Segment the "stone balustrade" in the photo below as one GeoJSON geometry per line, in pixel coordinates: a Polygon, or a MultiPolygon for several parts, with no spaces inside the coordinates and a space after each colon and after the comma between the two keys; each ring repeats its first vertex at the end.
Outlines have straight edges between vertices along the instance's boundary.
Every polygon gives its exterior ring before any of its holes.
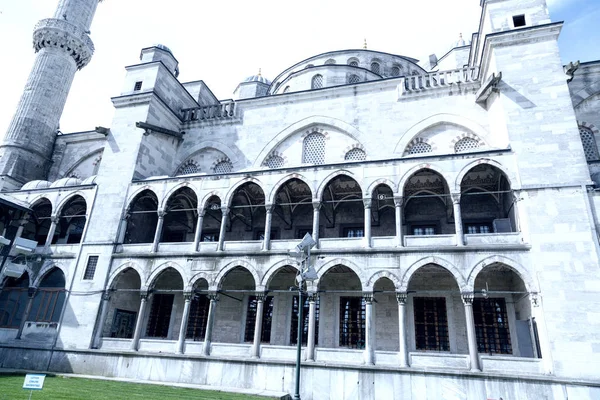
{"type": "Polygon", "coordinates": [[[450,87],[454,85],[472,82],[478,82],[478,75],[479,69],[476,67],[465,67],[459,69],[444,71],[433,72],[425,74],[408,76],[404,78],[401,87],[402,94],[406,94],[414,92],[419,92],[439,88],[450,87]]]}
{"type": "Polygon", "coordinates": [[[235,102],[231,101],[214,105],[203,106],[194,108],[183,109],[183,121],[186,122],[194,121],[215,120],[230,118],[235,117],[235,102]]]}

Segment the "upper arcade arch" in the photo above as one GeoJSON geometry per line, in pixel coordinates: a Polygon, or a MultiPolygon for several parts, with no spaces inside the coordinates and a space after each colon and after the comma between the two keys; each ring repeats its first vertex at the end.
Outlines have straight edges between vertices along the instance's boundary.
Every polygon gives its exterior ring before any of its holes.
{"type": "Polygon", "coordinates": [[[517,178],[516,174],[512,173],[507,167],[497,161],[490,159],[486,158],[482,158],[471,162],[463,167],[458,173],[455,178],[452,182],[453,186],[453,192],[457,193],[461,193],[461,186],[463,182],[465,175],[469,173],[473,168],[481,164],[487,164],[491,166],[496,168],[501,171],[508,182],[509,186],[514,190],[520,189],[520,184],[517,178]]]}
{"type": "Polygon", "coordinates": [[[304,183],[309,189],[311,194],[315,192],[314,188],[311,182],[304,175],[296,173],[292,173],[287,175],[279,180],[272,188],[269,193],[266,199],[266,204],[275,204],[276,196],[283,186],[285,186],[289,181],[294,180],[298,180],[304,183]]]}
{"type": "Polygon", "coordinates": [[[528,270],[528,269],[519,263],[507,257],[498,255],[494,255],[479,261],[470,271],[467,282],[467,287],[469,291],[475,291],[475,282],[480,273],[486,268],[495,265],[500,265],[515,272],[523,282],[528,292],[533,293],[539,293],[539,286],[536,281],[528,270]]]}

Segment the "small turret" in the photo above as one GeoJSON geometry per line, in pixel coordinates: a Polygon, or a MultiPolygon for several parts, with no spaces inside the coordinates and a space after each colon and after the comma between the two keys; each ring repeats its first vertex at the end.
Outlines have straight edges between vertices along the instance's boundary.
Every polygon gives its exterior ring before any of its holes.
{"type": "Polygon", "coordinates": [[[272,82],[262,76],[261,70],[259,67],[258,75],[253,75],[248,77],[238,85],[234,92],[234,99],[243,99],[259,97],[265,96],[272,82]]]}

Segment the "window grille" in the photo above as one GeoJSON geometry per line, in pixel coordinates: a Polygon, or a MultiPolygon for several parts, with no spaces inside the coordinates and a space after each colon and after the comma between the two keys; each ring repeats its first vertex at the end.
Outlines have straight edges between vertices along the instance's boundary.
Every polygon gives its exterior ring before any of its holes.
{"type": "Polygon", "coordinates": [[[214,168],[214,173],[221,174],[229,173],[233,171],[233,167],[232,163],[228,160],[224,160],[216,164],[214,168]]]}
{"type": "Polygon", "coordinates": [[[478,141],[474,139],[469,137],[465,137],[457,142],[456,143],[454,147],[456,153],[465,152],[479,147],[479,143],[478,141]]]}
{"type": "Polygon", "coordinates": [[[141,81],[139,81],[135,83],[134,87],[134,91],[140,91],[142,87],[143,82],[141,81]]]}
{"type": "Polygon", "coordinates": [[[57,322],[58,323],[66,295],[65,289],[43,289],[37,291],[34,300],[33,308],[35,311],[30,314],[30,320],[38,322],[57,322]]]}
{"type": "Polygon", "coordinates": [[[345,160],[354,161],[358,161],[365,160],[366,158],[366,154],[363,149],[358,148],[354,148],[347,152],[345,156],[345,160]]]}
{"type": "Polygon", "coordinates": [[[317,133],[312,133],[307,136],[304,140],[303,145],[303,163],[306,163],[319,165],[324,164],[325,160],[325,138],[323,134],[317,133]]]}
{"type": "Polygon", "coordinates": [[[580,126],[579,129],[580,137],[582,142],[585,155],[587,161],[596,161],[600,159],[598,150],[597,145],[593,131],[586,127],[580,126]]]}
{"type": "Polygon", "coordinates": [[[380,72],[380,64],[376,62],[372,62],[370,66],[370,70],[374,73],[379,74],[380,72]]]}
{"type": "Polygon", "coordinates": [[[350,74],[348,78],[348,83],[351,84],[359,83],[361,80],[359,76],[355,74],[350,74]]]}
{"type": "Polygon", "coordinates": [[[358,67],[359,65],[358,61],[350,61],[348,65],[354,67],[358,67]]]}
{"type": "Polygon", "coordinates": [[[339,347],[346,347],[361,349],[365,347],[365,301],[360,297],[341,297],[340,300],[339,325],[339,347]]]}
{"type": "Polygon", "coordinates": [[[89,256],[88,260],[83,279],[86,280],[93,280],[99,257],[100,256],[89,256]]]}
{"type": "Polygon", "coordinates": [[[425,350],[446,351],[450,351],[446,307],[446,302],[445,298],[434,298],[416,297],[413,299],[414,309],[415,337],[417,350],[425,350]]]}
{"type": "Polygon", "coordinates": [[[311,89],[318,89],[323,87],[323,76],[319,74],[314,76],[313,76],[311,84],[311,89]]]}
{"type": "Polygon", "coordinates": [[[336,60],[334,59],[329,59],[324,63],[327,65],[332,65],[336,64],[336,60]]]}
{"type": "Polygon", "coordinates": [[[428,143],[422,142],[418,142],[411,146],[408,152],[409,155],[416,154],[430,153],[432,151],[432,147],[428,143]]]}
{"type": "Polygon", "coordinates": [[[191,339],[195,341],[200,341],[204,340],[206,331],[210,302],[209,298],[205,295],[198,295],[193,298],[191,302],[190,312],[188,322],[186,336],[187,339],[191,339]]]}
{"type": "MultiPolygon", "coordinates": [[[[261,343],[270,343],[272,318],[273,318],[273,296],[266,296],[264,300],[262,320],[261,343]]],[[[257,308],[257,296],[249,296],[246,318],[246,322],[244,340],[246,342],[253,342],[257,308]]]]}
{"type": "MultiPolygon", "coordinates": [[[[290,345],[297,345],[298,329],[298,296],[293,296],[292,315],[290,329],[290,345]]],[[[303,308],[303,317],[302,340],[302,344],[306,346],[308,335],[309,307],[309,298],[303,297],[304,301],[303,308]]],[[[315,307],[315,344],[318,345],[319,310],[320,304],[319,298],[317,295],[315,307]]]]}
{"type": "Polygon", "coordinates": [[[152,297],[152,304],[148,320],[146,335],[148,337],[155,337],[166,338],[168,334],[174,296],[173,294],[167,294],[155,293],[152,297]]]}
{"type": "Polygon", "coordinates": [[[264,164],[266,166],[271,169],[276,168],[280,168],[284,166],[284,160],[281,156],[273,155],[267,159],[264,164]]]}
{"type": "Polygon", "coordinates": [[[478,349],[479,353],[508,354],[512,354],[512,349],[506,308],[505,299],[501,298],[475,298],[473,304],[473,310],[478,349]]]}
{"type": "Polygon", "coordinates": [[[116,309],[114,315],[110,333],[110,337],[116,338],[120,338],[131,339],[134,333],[137,312],[119,309],[116,309]]]}
{"type": "Polygon", "coordinates": [[[400,76],[400,73],[401,71],[399,66],[393,66],[391,70],[391,76],[395,77],[400,76]]]}
{"type": "Polygon", "coordinates": [[[176,175],[183,175],[196,173],[200,172],[200,168],[194,160],[188,160],[181,166],[180,167],[177,172],[176,175]]]}

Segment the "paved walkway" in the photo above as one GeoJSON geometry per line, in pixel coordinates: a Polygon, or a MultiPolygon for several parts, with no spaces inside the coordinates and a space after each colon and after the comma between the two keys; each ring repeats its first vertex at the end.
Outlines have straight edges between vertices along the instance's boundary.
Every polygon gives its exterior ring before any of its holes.
{"type": "Polygon", "coordinates": [[[151,381],[122,378],[97,376],[93,375],[86,375],[37,371],[31,371],[7,369],[0,368],[0,374],[18,373],[22,374],[29,373],[44,373],[49,375],[79,378],[103,380],[115,381],[133,383],[158,385],[196,389],[217,391],[242,394],[262,396],[268,397],[281,400],[291,400],[291,396],[284,392],[280,392],[264,390],[224,387],[180,383],[151,381]]]}

